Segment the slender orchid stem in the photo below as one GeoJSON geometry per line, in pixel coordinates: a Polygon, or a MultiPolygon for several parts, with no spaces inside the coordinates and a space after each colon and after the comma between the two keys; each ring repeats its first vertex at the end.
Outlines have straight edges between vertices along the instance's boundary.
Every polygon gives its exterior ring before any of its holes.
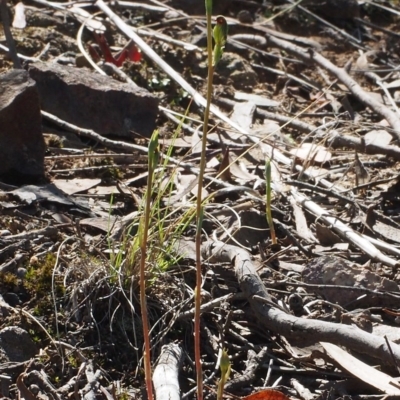
{"type": "Polygon", "coordinates": [[[150,340],[149,325],[147,316],[146,287],[146,278],[145,274],[146,270],[147,242],[151,207],[152,191],[152,187],[155,170],[157,166],[159,158],[158,139],[158,131],[155,131],[153,134],[149,144],[149,149],[147,189],[145,209],[139,225],[139,240],[141,252],[140,265],[140,297],[144,343],[144,361],[145,377],[148,400],[153,400],[153,390],[151,376],[151,367],[150,340]]]}
{"type": "Polygon", "coordinates": [[[266,189],[266,212],[267,220],[270,230],[271,240],[272,244],[276,244],[277,242],[274,226],[272,215],[271,206],[271,200],[272,202],[271,195],[272,191],[271,184],[271,161],[270,159],[266,159],[265,163],[265,167],[266,189]]]}
{"type": "Polygon", "coordinates": [[[197,223],[196,240],[196,280],[195,297],[194,335],[195,351],[195,359],[197,390],[197,400],[203,400],[203,386],[200,337],[200,318],[201,296],[202,277],[201,268],[201,242],[202,220],[203,213],[202,204],[202,197],[203,179],[206,160],[205,155],[206,151],[208,124],[212,94],[213,67],[212,38],[212,23],[211,19],[212,13],[212,0],[205,0],[207,23],[207,45],[208,59],[207,100],[203,124],[202,151],[198,181],[198,186],[196,210],[197,223]]]}
{"type": "Polygon", "coordinates": [[[202,277],[201,270],[201,241],[202,223],[204,211],[202,201],[203,180],[206,161],[206,152],[208,125],[212,95],[214,69],[221,58],[224,50],[227,37],[228,24],[223,16],[218,16],[216,20],[217,23],[212,30],[212,0],[205,0],[207,23],[207,43],[208,67],[206,108],[204,114],[202,144],[201,158],[198,179],[198,186],[196,210],[197,223],[196,240],[196,274],[195,303],[195,319],[194,328],[195,350],[195,358],[197,389],[197,400],[203,400],[203,386],[201,356],[200,335],[200,318],[201,296],[202,277]],[[212,41],[214,37],[215,45],[213,52],[212,41]]]}

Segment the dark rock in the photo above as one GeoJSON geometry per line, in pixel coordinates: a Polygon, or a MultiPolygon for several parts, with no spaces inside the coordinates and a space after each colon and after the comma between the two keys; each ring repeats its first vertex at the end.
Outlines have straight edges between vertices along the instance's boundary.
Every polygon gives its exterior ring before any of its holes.
{"type": "Polygon", "coordinates": [[[308,7],[317,13],[331,19],[343,19],[347,20],[360,17],[360,7],[357,0],[329,0],[325,1],[317,0],[307,0],[301,4],[303,6],[308,7]]]}
{"type": "Polygon", "coordinates": [[[2,357],[2,359],[6,358],[9,362],[23,362],[28,360],[35,356],[38,350],[35,344],[32,340],[28,333],[24,330],[18,327],[14,326],[3,328],[0,332],[0,350],[2,357]]]}
{"type": "Polygon", "coordinates": [[[158,111],[158,100],[144,89],[134,87],[86,69],[59,65],[55,63],[35,63],[28,66],[29,75],[36,81],[39,93],[42,110],[46,111],[66,121],[82,128],[91,129],[103,135],[115,135],[131,137],[136,133],[142,136],[149,137],[155,128],[155,121],[158,111]]]}
{"type": "Polygon", "coordinates": [[[45,146],[41,128],[41,118],[39,96],[35,83],[24,70],[13,70],[0,76],[0,176],[3,181],[12,182],[17,181],[27,183],[35,181],[44,176],[44,162],[45,146]]]}
{"type": "Polygon", "coordinates": [[[12,307],[16,307],[16,306],[21,304],[21,301],[16,293],[14,293],[8,292],[10,293],[6,293],[3,295],[4,301],[12,307]]]}
{"type": "MultiPolygon", "coordinates": [[[[197,0],[175,0],[173,2],[168,0],[167,4],[173,6],[173,8],[181,10],[189,14],[194,15],[205,15],[205,2],[197,0]]],[[[231,0],[219,0],[213,2],[213,15],[224,14],[228,9],[231,4],[231,0]]]]}

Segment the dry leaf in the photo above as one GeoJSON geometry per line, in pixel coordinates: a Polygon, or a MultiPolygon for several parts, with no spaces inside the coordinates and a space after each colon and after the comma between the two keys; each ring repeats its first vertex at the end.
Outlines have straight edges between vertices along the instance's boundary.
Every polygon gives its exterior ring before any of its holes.
{"type": "Polygon", "coordinates": [[[191,142],[192,150],[192,154],[197,153],[201,153],[202,149],[202,140],[199,135],[198,133],[198,129],[196,129],[192,136],[191,142]]]}
{"type": "Polygon", "coordinates": [[[307,220],[303,210],[291,196],[290,198],[290,202],[293,208],[296,226],[296,230],[300,237],[311,243],[315,243],[317,241],[316,240],[308,226],[307,220]]]}
{"type": "Polygon", "coordinates": [[[351,355],[339,347],[333,344],[325,342],[320,342],[329,356],[339,364],[347,371],[356,377],[370,385],[389,395],[400,396],[400,390],[397,383],[394,378],[364,363],[351,355]]]}
{"type": "Polygon", "coordinates": [[[316,235],[319,241],[319,243],[323,246],[332,246],[332,245],[337,243],[341,243],[342,241],[330,228],[323,225],[317,222],[315,225],[316,229],[316,235]]]}
{"type": "Polygon", "coordinates": [[[253,103],[257,106],[263,107],[278,107],[280,104],[280,102],[273,100],[270,99],[265,96],[258,95],[253,93],[251,94],[243,92],[235,92],[234,97],[236,100],[240,100],[249,101],[253,103]]]}
{"type": "Polygon", "coordinates": [[[359,158],[357,153],[355,153],[354,169],[356,176],[356,186],[362,185],[368,183],[369,181],[369,176],[368,172],[359,158]]]}
{"type": "Polygon", "coordinates": [[[291,153],[301,160],[313,160],[318,163],[324,163],[330,160],[333,155],[322,146],[311,143],[303,143],[300,148],[291,150],[291,153]]]}
{"type": "Polygon", "coordinates": [[[385,88],[390,89],[396,88],[400,88],[400,79],[397,79],[389,83],[386,83],[384,84],[385,88]]]}
{"type": "Polygon", "coordinates": [[[57,179],[53,181],[54,185],[59,189],[68,194],[73,194],[86,191],[89,189],[94,187],[101,183],[101,179],[82,179],[76,178],[68,180],[61,179],[57,179]]]}
{"type": "Polygon", "coordinates": [[[392,135],[391,135],[385,130],[373,130],[369,132],[364,136],[364,141],[366,145],[377,145],[384,146],[389,144],[392,140],[392,135]]]}
{"type": "Polygon", "coordinates": [[[230,158],[231,164],[230,171],[231,175],[238,179],[240,181],[241,181],[247,182],[256,180],[257,178],[258,177],[248,172],[246,166],[242,163],[238,161],[237,162],[237,158],[232,157],[230,158]]]}
{"type": "Polygon", "coordinates": [[[22,29],[26,27],[25,10],[24,6],[22,2],[20,2],[16,4],[14,17],[12,25],[15,28],[22,29]]]}

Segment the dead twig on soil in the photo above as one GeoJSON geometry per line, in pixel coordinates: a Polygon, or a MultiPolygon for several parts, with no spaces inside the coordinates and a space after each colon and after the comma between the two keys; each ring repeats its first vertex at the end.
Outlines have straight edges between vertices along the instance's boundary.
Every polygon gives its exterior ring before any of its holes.
{"type": "MultiPolygon", "coordinates": [[[[256,316],[264,327],[287,338],[298,338],[304,341],[309,340],[316,341],[325,341],[344,346],[352,350],[369,355],[391,365],[394,364],[393,357],[387,346],[385,339],[361,330],[352,326],[338,324],[316,320],[299,318],[286,313],[278,308],[273,302],[266,288],[258,275],[248,252],[237,247],[220,242],[208,241],[203,245],[202,250],[203,257],[212,263],[229,262],[233,265],[241,289],[245,294],[256,316]],[[265,299],[265,301],[258,301],[258,297],[265,299]]],[[[400,346],[394,343],[390,343],[395,359],[400,361],[400,346]]]]}
{"type": "Polygon", "coordinates": [[[168,345],[163,346],[159,360],[153,374],[153,381],[155,392],[155,396],[157,400],[180,400],[179,370],[183,360],[183,352],[181,347],[177,344],[172,343],[168,345]]]}
{"type": "Polygon", "coordinates": [[[368,154],[383,154],[393,158],[398,161],[400,161],[400,149],[398,146],[388,145],[382,145],[375,143],[367,143],[361,138],[338,134],[334,134],[333,137],[328,139],[327,145],[335,149],[346,147],[356,150],[358,152],[368,154]]]}
{"type": "Polygon", "coordinates": [[[354,231],[337,218],[332,216],[316,204],[298,192],[292,189],[292,194],[296,201],[299,204],[313,214],[316,215],[319,220],[322,221],[343,238],[362,250],[374,260],[383,263],[383,264],[393,268],[397,268],[400,266],[400,262],[385,255],[370,242],[363,238],[359,233],[354,231]]]}
{"type": "Polygon", "coordinates": [[[248,359],[246,363],[246,369],[241,375],[236,378],[231,380],[225,384],[225,391],[231,392],[253,383],[256,378],[256,373],[259,368],[265,363],[270,356],[268,352],[268,348],[264,347],[257,355],[253,350],[248,350],[248,359]]]}

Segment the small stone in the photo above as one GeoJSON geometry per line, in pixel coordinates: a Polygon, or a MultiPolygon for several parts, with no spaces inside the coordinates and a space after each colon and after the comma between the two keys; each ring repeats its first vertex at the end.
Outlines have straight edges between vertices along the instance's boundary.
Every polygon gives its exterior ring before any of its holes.
{"type": "Polygon", "coordinates": [[[297,293],[294,293],[290,295],[288,301],[290,310],[292,311],[297,315],[303,311],[303,300],[301,296],[297,293]]]}
{"type": "Polygon", "coordinates": [[[16,293],[8,292],[3,295],[4,301],[12,307],[16,307],[16,306],[21,304],[21,301],[19,297],[16,293]]]}
{"type": "Polygon", "coordinates": [[[241,10],[237,15],[237,20],[238,18],[239,22],[246,24],[252,24],[254,21],[254,19],[251,13],[247,10],[241,10]]]}
{"type": "Polygon", "coordinates": [[[21,279],[24,279],[27,273],[27,269],[22,267],[21,267],[17,269],[17,277],[21,279]]]}

